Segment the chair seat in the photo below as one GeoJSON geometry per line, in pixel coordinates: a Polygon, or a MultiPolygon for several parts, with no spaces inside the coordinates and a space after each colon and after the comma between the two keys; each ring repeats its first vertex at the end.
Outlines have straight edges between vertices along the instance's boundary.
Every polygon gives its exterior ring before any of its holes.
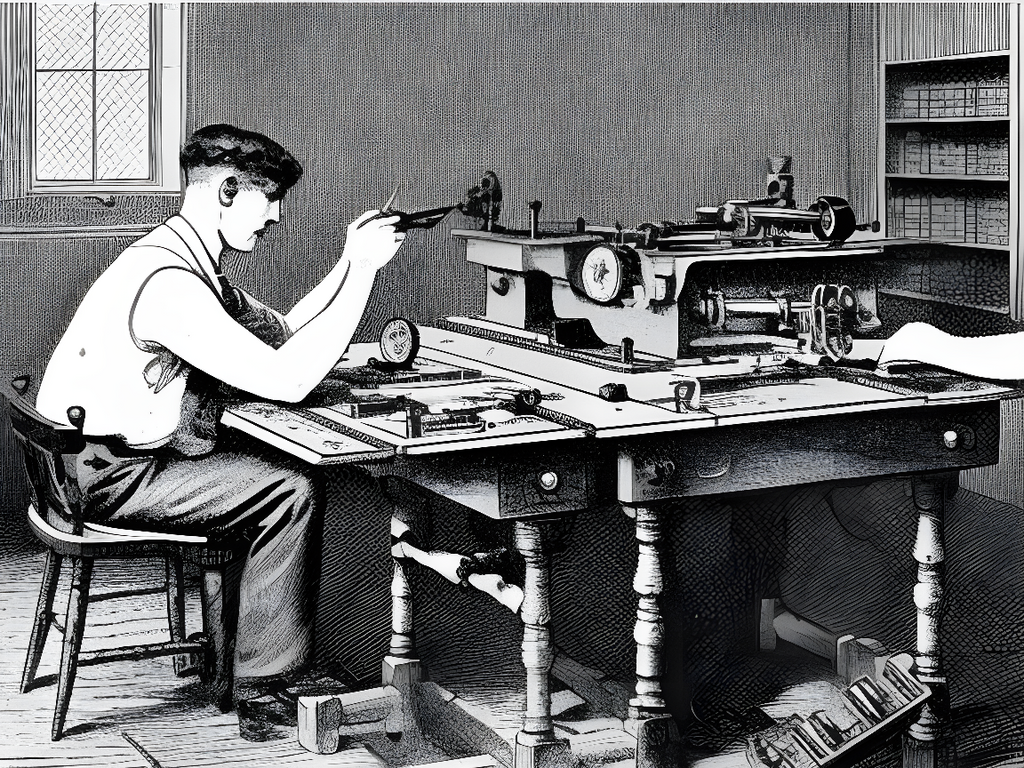
{"type": "Polygon", "coordinates": [[[156,553],[183,546],[205,546],[208,542],[207,537],[142,531],[118,528],[84,522],[82,534],[73,534],[60,530],[41,517],[33,504],[29,504],[28,521],[35,535],[50,548],[65,556],[110,557],[120,556],[133,557],[152,552],[156,553]]]}

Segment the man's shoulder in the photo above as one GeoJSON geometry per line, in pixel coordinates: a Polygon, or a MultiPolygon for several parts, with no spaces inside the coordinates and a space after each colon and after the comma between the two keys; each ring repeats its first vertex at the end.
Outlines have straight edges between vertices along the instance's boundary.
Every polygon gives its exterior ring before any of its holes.
{"type": "Polygon", "coordinates": [[[175,231],[166,223],[166,222],[158,225],[140,238],[132,243],[125,249],[126,253],[137,252],[141,249],[154,250],[152,249],[164,250],[170,254],[179,255],[187,252],[187,248],[175,231]]]}
{"type": "Polygon", "coordinates": [[[158,226],[137,240],[128,245],[107,268],[103,277],[110,279],[109,275],[118,275],[129,277],[133,275],[146,274],[162,271],[166,268],[176,268],[196,275],[195,266],[188,256],[189,250],[171,227],[165,223],[158,226]]]}
{"type": "MultiPolygon", "coordinates": [[[[188,251],[167,225],[160,225],[128,246],[111,262],[90,289],[90,294],[108,296],[126,291],[135,295],[159,276],[157,283],[164,283],[167,277],[178,276],[185,278],[185,287],[197,280],[200,287],[206,284],[187,256],[188,251]]],[[[182,281],[173,281],[178,285],[182,281]]]]}

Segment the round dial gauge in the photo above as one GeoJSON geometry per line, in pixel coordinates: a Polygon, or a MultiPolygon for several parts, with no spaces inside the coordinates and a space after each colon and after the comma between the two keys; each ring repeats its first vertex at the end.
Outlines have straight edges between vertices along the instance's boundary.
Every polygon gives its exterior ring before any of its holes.
{"type": "Polygon", "coordinates": [[[401,318],[393,318],[386,323],[381,333],[379,345],[382,356],[385,361],[398,365],[410,364],[417,354],[419,347],[419,336],[418,329],[411,321],[401,318]]]}
{"type": "Polygon", "coordinates": [[[598,245],[587,253],[581,265],[581,283],[584,293],[591,299],[600,303],[608,303],[618,298],[622,290],[625,280],[626,266],[622,255],[609,245],[598,245]]]}

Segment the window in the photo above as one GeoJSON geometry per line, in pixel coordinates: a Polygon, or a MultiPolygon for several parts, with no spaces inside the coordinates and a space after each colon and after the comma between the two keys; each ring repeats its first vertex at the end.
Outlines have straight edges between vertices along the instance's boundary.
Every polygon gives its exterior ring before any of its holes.
{"type": "Polygon", "coordinates": [[[33,121],[31,187],[33,192],[95,192],[170,191],[180,189],[177,155],[181,136],[181,63],[182,17],[180,4],[137,4],[113,3],[61,4],[41,3],[34,6],[33,121]]]}

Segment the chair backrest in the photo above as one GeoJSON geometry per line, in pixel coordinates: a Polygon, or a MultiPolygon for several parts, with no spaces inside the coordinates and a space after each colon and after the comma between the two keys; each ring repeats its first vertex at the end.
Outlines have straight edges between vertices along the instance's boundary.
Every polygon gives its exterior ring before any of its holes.
{"type": "Polygon", "coordinates": [[[73,426],[56,423],[43,416],[29,403],[27,397],[29,376],[21,376],[12,381],[13,393],[8,393],[12,428],[23,450],[26,470],[37,512],[42,519],[59,530],[77,535],[82,533],[82,522],[80,510],[80,494],[76,474],[76,457],[84,448],[83,428],[85,413],[81,407],[68,408],[68,417],[73,426]]]}

